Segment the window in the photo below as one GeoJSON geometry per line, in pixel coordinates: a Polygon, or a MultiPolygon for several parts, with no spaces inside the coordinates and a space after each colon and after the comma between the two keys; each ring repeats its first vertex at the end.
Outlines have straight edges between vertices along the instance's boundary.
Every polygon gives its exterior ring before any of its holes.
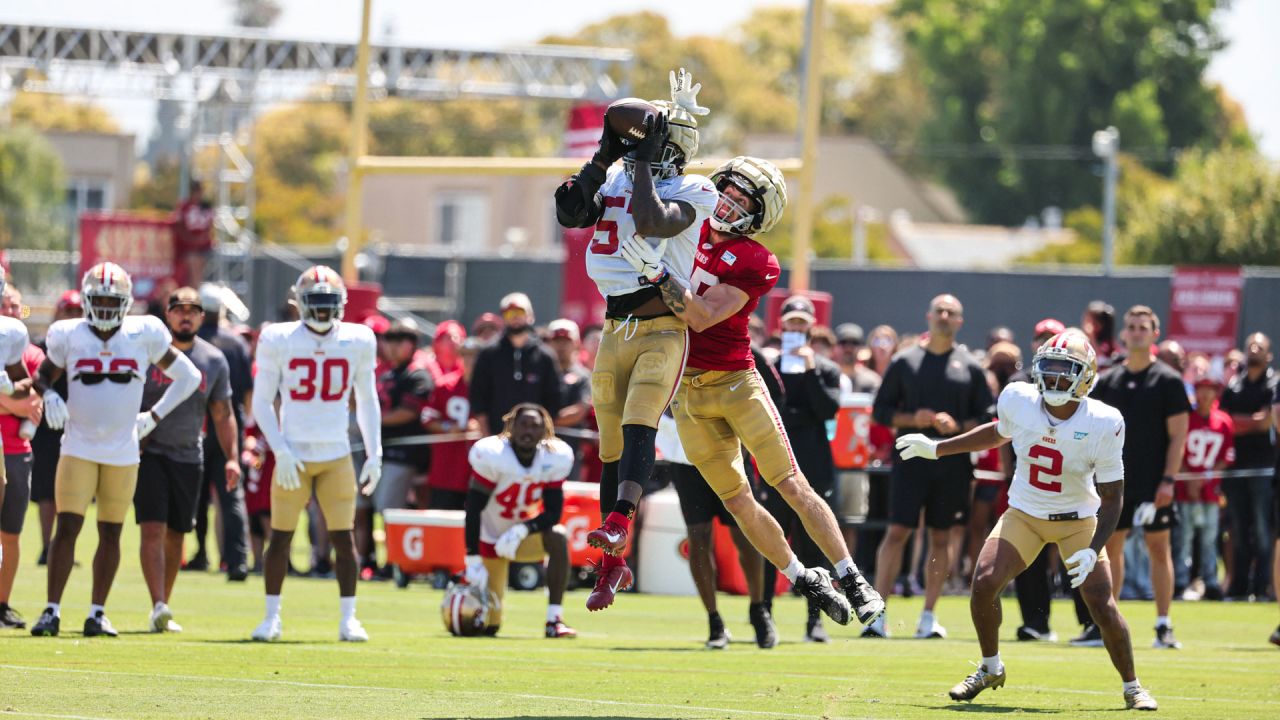
{"type": "Polygon", "coordinates": [[[448,193],[440,196],[437,201],[438,221],[434,244],[460,246],[477,249],[488,245],[489,222],[489,200],[486,194],[478,193],[448,193]]]}
{"type": "Polygon", "coordinates": [[[101,210],[110,208],[110,186],[107,180],[80,177],[69,179],[65,195],[67,208],[77,215],[81,212],[89,210],[101,210]]]}

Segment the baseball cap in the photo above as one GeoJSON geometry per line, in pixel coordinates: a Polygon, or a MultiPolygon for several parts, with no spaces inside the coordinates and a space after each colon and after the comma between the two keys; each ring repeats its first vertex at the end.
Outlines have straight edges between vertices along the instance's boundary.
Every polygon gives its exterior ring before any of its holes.
{"type": "Polygon", "coordinates": [[[167,301],[167,309],[172,310],[181,306],[191,306],[203,309],[201,297],[199,292],[193,288],[189,287],[181,287],[169,294],[167,301]]]}
{"type": "Polygon", "coordinates": [[[63,292],[56,304],[56,309],[60,311],[72,308],[82,309],[82,300],[80,292],[74,288],[63,292]]]}
{"type": "Polygon", "coordinates": [[[1064,332],[1066,328],[1063,323],[1056,319],[1051,318],[1047,318],[1038,322],[1034,328],[1033,337],[1039,337],[1043,335],[1056,335],[1064,332]]]}
{"type": "Polygon", "coordinates": [[[441,322],[437,324],[433,336],[433,341],[438,340],[456,331],[465,340],[467,336],[466,330],[458,321],[450,319],[441,322]]]}
{"type": "Polygon", "coordinates": [[[501,317],[494,313],[490,312],[485,312],[478,317],[473,323],[471,330],[472,334],[479,334],[481,328],[487,325],[496,328],[502,328],[502,321],[501,317]]]}
{"type": "Polygon", "coordinates": [[[567,338],[578,342],[580,335],[577,323],[572,320],[565,318],[561,318],[551,322],[548,326],[548,337],[552,339],[559,338],[567,338]]]}
{"type": "Polygon", "coordinates": [[[374,314],[365,318],[362,322],[362,324],[372,330],[375,335],[385,335],[391,324],[387,317],[378,314],[374,314]]]}
{"type": "Polygon", "coordinates": [[[816,323],[816,318],[814,305],[806,296],[796,295],[787,299],[781,307],[781,321],[785,322],[790,319],[802,319],[810,323],[816,323]]]}
{"type": "Polygon", "coordinates": [[[865,343],[865,335],[862,327],[855,323],[843,323],[836,328],[835,332],[838,342],[843,343],[851,343],[861,345],[865,343]]]}
{"type": "Polygon", "coordinates": [[[523,310],[527,314],[533,316],[533,308],[530,299],[526,294],[519,292],[513,292],[503,297],[500,303],[500,311],[505,312],[510,309],[514,308],[523,310]]]}
{"type": "Polygon", "coordinates": [[[410,318],[402,318],[391,322],[384,335],[388,340],[413,340],[416,342],[420,337],[420,330],[416,322],[410,318]]]}

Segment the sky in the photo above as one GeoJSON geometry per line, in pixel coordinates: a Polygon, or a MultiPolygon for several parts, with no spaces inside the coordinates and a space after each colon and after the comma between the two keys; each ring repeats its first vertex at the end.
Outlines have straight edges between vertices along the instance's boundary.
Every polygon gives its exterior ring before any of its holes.
{"type": "MultiPolygon", "coordinates": [[[[439,2],[428,0],[373,0],[371,29],[374,40],[427,46],[485,48],[528,45],[547,35],[568,33],[619,12],[646,9],[665,14],[676,35],[709,34],[727,31],[746,18],[754,7],[769,5],[802,5],[801,0],[741,0],[709,2],[682,0],[637,0],[623,7],[614,3],[559,0],[483,0],[473,3],[439,2]]],[[[1276,91],[1275,69],[1280,66],[1280,0],[1235,0],[1222,15],[1222,28],[1231,45],[1216,58],[1209,70],[1209,77],[1224,85],[1230,95],[1243,104],[1249,126],[1260,136],[1263,153],[1280,162],[1280,92],[1276,91]]],[[[171,0],[42,0],[28,3],[8,3],[0,12],[0,19],[9,22],[215,33],[231,29],[231,5],[226,1],[178,2],[171,0]]],[[[360,0],[280,0],[284,11],[270,33],[280,37],[356,41],[359,32],[360,0]]],[[[110,99],[106,103],[128,131],[145,135],[151,124],[151,104],[110,99]]]]}

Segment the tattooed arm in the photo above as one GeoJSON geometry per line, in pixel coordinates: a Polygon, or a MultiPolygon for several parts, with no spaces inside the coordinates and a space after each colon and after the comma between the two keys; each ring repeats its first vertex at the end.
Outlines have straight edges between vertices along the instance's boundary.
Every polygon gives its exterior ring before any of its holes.
{"type": "Polygon", "coordinates": [[[719,284],[711,287],[703,295],[696,295],[669,276],[658,285],[664,301],[670,309],[696,332],[701,332],[734,315],[745,305],[749,298],[748,294],[740,288],[726,284],[719,284]]]}

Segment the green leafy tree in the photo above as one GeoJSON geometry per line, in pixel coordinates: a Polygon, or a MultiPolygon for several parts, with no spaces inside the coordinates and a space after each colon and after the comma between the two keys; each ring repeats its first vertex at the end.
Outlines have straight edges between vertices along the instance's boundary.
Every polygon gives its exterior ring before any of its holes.
{"type": "Polygon", "coordinates": [[[266,113],[258,119],[254,134],[253,155],[255,162],[258,201],[256,211],[259,233],[264,239],[284,243],[318,244],[331,243],[335,236],[334,228],[342,209],[342,200],[337,187],[337,170],[344,161],[351,133],[349,117],[343,108],[335,104],[310,103],[303,106],[282,106],[266,113]]]}
{"type": "Polygon", "coordinates": [[[27,126],[42,131],[119,133],[120,129],[112,115],[105,109],[92,103],[72,101],[61,96],[49,93],[17,92],[9,104],[8,109],[11,124],[15,126],[27,126]]]}
{"type": "Polygon", "coordinates": [[[65,179],[61,159],[48,141],[30,127],[0,129],[0,248],[65,249],[67,240],[68,218],[64,210],[65,179]]]}

